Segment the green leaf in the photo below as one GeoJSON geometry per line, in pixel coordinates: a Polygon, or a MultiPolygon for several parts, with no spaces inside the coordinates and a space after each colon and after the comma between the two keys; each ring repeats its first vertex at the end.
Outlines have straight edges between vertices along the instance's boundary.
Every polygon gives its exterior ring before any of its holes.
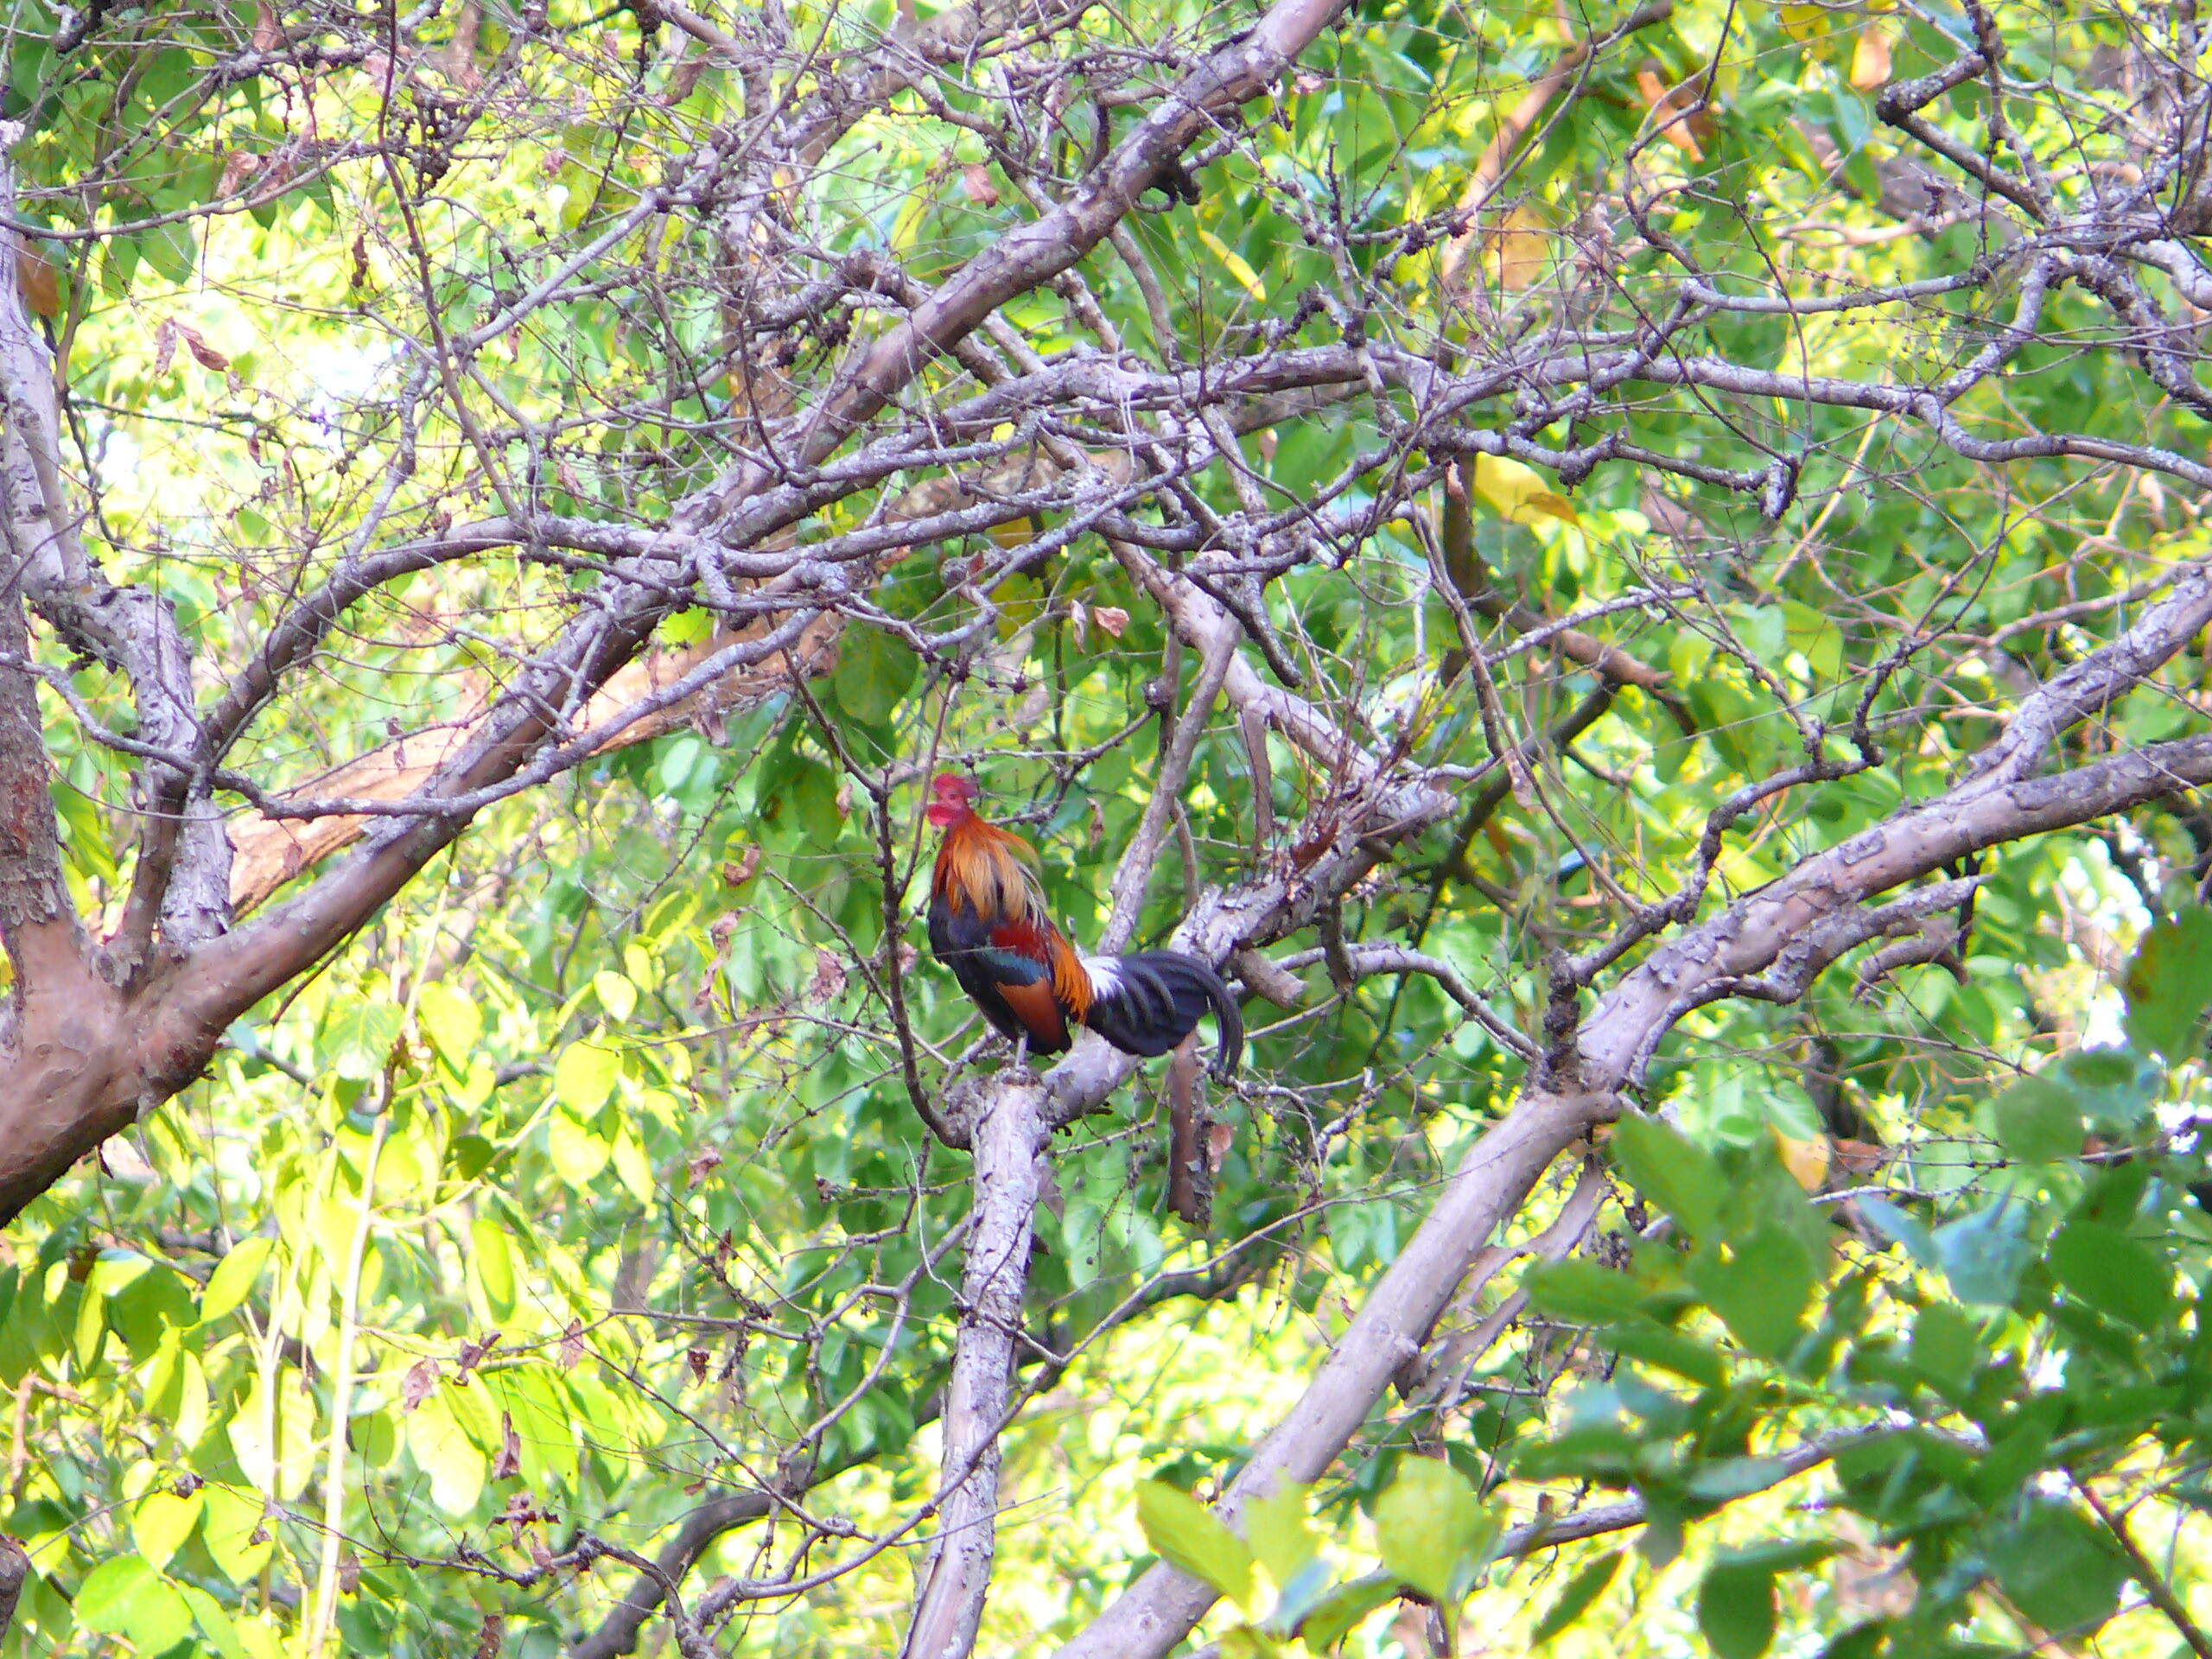
{"type": "Polygon", "coordinates": [[[638,988],[627,977],[618,972],[602,969],[594,974],[592,982],[594,994],[608,1015],[618,1023],[627,1020],[636,1007],[638,998],[638,988]]]}
{"type": "Polygon", "coordinates": [[[1306,1484],[1281,1478],[1267,1496],[1248,1501],[1242,1512],[1246,1542],[1279,1589],[1287,1586],[1318,1554],[1319,1544],[1307,1521],[1306,1484]]]}
{"type": "Polygon", "coordinates": [[[1611,1584],[1623,1560],[1624,1552],[1616,1548],[1586,1564],[1569,1582],[1531,1632],[1532,1645],[1546,1643],[1574,1624],[1611,1584]]]}
{"type": "Polygon", "coordinates": [[[1253,1554],[1211,1510],[1187,1493],[1159,1480],[1146,1480],[1137,1489],[1138,1520],[1152,1548],[1159,1556],[1243,1605],[1248,1605],[1252,1590],[1253,1554]]]}
{"type": "Polygon", "coordinates": [[[140,1554],[156,1567],[163,1567],[199,1524],[207,1503],[202,1491],[196,1490],[184,1497],[166,1489],[151,1491],[139,1500],[131,1518],[131,1536],[140,1554]]]}
{"type": "Polygon", "coordinates": [[[1486,1561],[1485,1549],[1496,1535],[1496,1523],[1486,1516],[1467,1479],[1448,1463],[1433,1458],[1409,1456],[1401,1459],[1395,1480],[1375,1504],[1376,1535],[1384,1566],[1404,1582],[1440,1603],[1454,1598],[1486,1561]]]}
{"type": "Polygon", "coordinates": [[[2142,1243],[2112,1226],[2078,1218],[2067,1224],[2051,1238],[2047,1258],[2059,1283],[2089,1306],[2146,1332],[2165,1330],[2175,1319],[2171,1265],[2142,1243]]]}
{"type": "Polygon", "coordinates": [[[1715,1160],[1669,1125],[1647,1116],[1629,1116],[1618,1124],[1609,1145],[1612,1156],[1633,1185],[1679,1224],[1692,1239],[1702,1240],[1715,1233],[1727,1185],[1715,1160]]]}
{"type": "Polygon", "coordinates": [[[143,249],[143,237],[136,235],[123,235],[108,238],[103,251],[99,283],[104,292],[113,298],[126,299],[130,296],[131,282],[141,259],[143,249]]]}
{"type": "Polygon", "coordinates": [[[1776,1620],[1774,1574],[1770,1569],[1757,1565],[1726,1563],[1709,1568],[1699,1591],[1696,1611],[1700,1630],[1719,1659],[1759,1659],[1772,1641],[1776,1620]]]}
{"type": "Polygon", "coordinates": [[[204,1490],[207,1502],[200,1536],[216,1566],[234,1584],[245,1585],[256,1578],[273,1551],[274,1542],[264,1522],[264,1501],[259,1493],[243,1487],[212,1484],[204,1490]]]}
{"type": "Polygon", "coordinates": [[[2127,1002],[2126,1031],[2134,1046],[2177,1059],[2186,1056],[2207,1007],[2212,1007],[2212,909],[2195,906],[2147,931],[2121,982],[2127,1002]]]}
{"type": "Polygon", "coordinates": [[[258,1236],[242,1239],[219,1261],[199,1298],[199,1319],[203,1325],[236,1310],[251,1294],[275,1247],[275,1239],[258,1236]]]}
{"type": "Polygon", "coordinates": [[[237,1624],[211,1594],[196,1585],[186,1583],[176,1586],[190,1609],[200,1630],[221,1659],[254,1659],[241,1636],[237,1624]]]}
{"type": "Polygon", "coordinates": [[[403,1031],[403,1010],[382,1000],[356,999],[334,1007],[326,1017],[319,1048],[334,1072],[340,1078],[365,1083],[381,1075],[403,1031]]]}
{"type": "Polygon", "coordinates": [[[1923,1308],[1914,1320],[1910,1353],[1913,1364],[1940,1388],[1953,1393],[1962,1389],[1983,1349],[1972,1324],[1958,1306],[1948,1301],[1936,1300],[1923,1308]]]}
{"type": "Polygon", "coordinates": [[[588,1188],[605,1168],[613,1152],[609,1141],[567,1111],[558,1109],[551,1115],[547,1128],[547,1150],[554,1167],[566,1183],[578,1189],[588,1188]]]}
{"type": "Polygon", "coordinates": [[[2050,1630],[2072,1631],[2097,1624],[2113,1611],[2126,1573],[2122,1561],[2101,1533],[2087,1517],[2062,1503],[2040,1499],[2031,1503],[2024,1516],[1985,1547],[1983,1554],[2005,1594],[2031,1621],[2050,1630]]]}
{"type": "Polygon", "coordinates": [[[1918,1219],[1884,1199],[1871,1196],[1857,1201],[1860,1214],[1888,1237],[1905,1246],[1917,1262],[1931,1270],[1940,1270],[1942,1265],[1942,1253],[1929,1229],[1918,1219]]]}
{"type": "Polygon", "coordinates": [[[1994,1137],[2008,1156],[2024,1162],[2048,1163],[2078,1155],[2083,1147],[2082,1114],[2069,1094],[2045,1077],[2030,1077],[2015,1083],[1993,1103],[1990,1114],[1994,1137]]]}
{"type": "Polygon", "coordinates": [[[1711,1344],[1646,1319],[1634,1322],[1608,1326],[1605,1341],[1620,1354],[1674,1372],[1705,1387],[1719,1389],[1726,1382],[1726,1367],[1719,1352],[1711,1344]]]}
{"type": "Polygon", "coordinates": [[[169,282],[181,284],[189,282],[198,258],[197,238],[189,221],[159,226],[141,234],[142,253],[147,264],[169,282]]]}
{"type": "Polygon", "coordinates": [[[1298,1634],[1310,1652],[1319,1655],[1332,1651],[1363,1618],[1397,1596],[1401,1581],[1390,1573],[1376,1573],[1350,1581],[1322,1598],[1299,1624],[1298,1634]]]}
{"type": "Polygon", "coordinates": [[[885,725],[913,679],[919,665],[911,651],[881,630],[849,623],[839,642],[839,660],[831,680],[839,702],[849,714],[868,725],[885,725]]]}
{"type": "Polygon", "coordinates": [[[77,1623],[86,1630],[126,1636],[143,1654],[162,1654],[190,1634],[194,1623],[191,1609],[177,1589],[142,1557],[125,1555],[110,1559],[92,1570],[79,1587],[74,1608],[77,1623]]]}
{"type": "Polygon", "coordinates": [[[480,1214],[472,1221],[470,1233],[473,1247],[468,1264],[484,1294],[487,1312],[495,1320],[510,1318],[517,1303],[517,1278],[513,1255],[504,1224],[492,1215],[480,1214]]]}
{"type": "Polygon", "coordinates": [[[110,1325],[124,1340],[135,1359],[143,1360],[154,1352],[166,1330],[194,1325],[198,1319],[197,1305],[184,1277],[165,1263],[148,1262],[147,1268],[111,1294],[106,1317],[110,1325]]]}
{"type": "Polygon", "coordinates": [[[556,1063],[553,1080],[555,1096],[585,1118],[595,1116],[621,1077],[621,1058],[615,1051],[597,1043],[582,1041],[568,1045],[556,1063]]]}
{"type": "Polygon", "coordinates": [[[227,1435],[241,1471],[256,1490],[288,1500],[296,1497],[305,1485],[313,1464],[315,1448],[311,1435],[315,1409],[312,1402],[281,1382],[267,1389],[257,1376],[230,1422],[227,1435]]]}
{"type": "Polygon", "coordinates": [[[2075,1049],[2040,1074],[2072,1090],[2079,1108],[2094,1125],[2109,1133],[2129,1134],[2147,1120],[2163,1080],[2164,1071],[2152,1060],[2129,1049],[2105,1048],[2075,1049]]]}
{"type": "Polygon", "coordinates": [[[474,1511],[486,1477],[486,1458],[454,1418],[446,1391],[441,1390],[427,1398],[408,1420],[408,1445],[418,1466],[429,1479],[432,1499],[448,1516],[461,1516],[474,1511]]]}
{"type": "Polygon", "coordinates": [[[614,1135],[611,1147],[612,1160],[619,1179],[632,1196],[642,1205],[652,1203],[658,1191],[652,1163],[641,1142],[625,1123],[614,1135]]]}
{"type": "Polygon", "coordinates": [[[1602,1325],[1637,1317],[1643,1301],[1637,1282],[1626,1274],[1577,1257],[1534,1265],[1525,1273],[1522,1282],[1530,1301],[1540,1312],[1577,1324],[1602,1325]]]}
{"type": "Polygon", "coordinates": [[[707,747],[695,735],[686,733],[674,739],[661,750],[656,772],[663,793],[671,795],[680,792],[697,764],[708,757],[707,747]]]}
{"type": "Polygon", "coordinates": [[[1702,1465],[1691,1473],[1685,1485],[1692,1497],[1712,1502],[1723,1502],[1772,1487],[1787,1475],[1787,1465],[1771,1457],[1745,1456],[1731,1458],[1702,1465]]]}
{"type": "Polygon", "coordinates": [[[1794,1348],[1802,1334],[1799,1320],[1812,1295],[1817,1271],[1810,1252],[1794,1232],[1772,1225],[1760,1227],[1744,1237],[1725,1255],[1718,1243],[1701,1249],[1687,1264],[1684,1274],[1698,1294],[1746,1348],[1767,1358],[1782,1359],[1794,1348]]]}
{"type": "Polygon", "coordinates": [[[122,1607],[158,1575],[152,1566],[135,1555],[114,1556],[93,1567],[79,1586],[73,1604],[78,1623],[86,1629],[105,1633],[122,1633],[125,1627],[122,1607]]]}
{"type": "Polygon", "coordinates": [[[1961,1301],[1988,1306],[2009,1306],[2018,1290],[2019,1279],[2032,1256],[2034,1248],[2026,1235],[2026,1207],[2002,1200],[1936,1230],[1933,1243],[1955,1294],[1961,1301]]]}
{"type": "Polygon", "coordinates": [[[416,1018],[423,1031],[456,1073],[465,1072],[482,1033],[482,1018],[474,1001],[443,981],[433,981],[422,986],[416,996],[416,1018]]]}

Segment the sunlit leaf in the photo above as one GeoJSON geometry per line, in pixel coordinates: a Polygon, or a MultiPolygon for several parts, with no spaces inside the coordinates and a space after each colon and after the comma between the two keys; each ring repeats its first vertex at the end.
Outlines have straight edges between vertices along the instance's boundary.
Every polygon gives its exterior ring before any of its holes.
{"type": "Polygon", "coordinates": [[[1209,1509],[1185,1492],[1159,1480],[1141,1482],[1137,1490],[1138,1517],[1148,1542],[1157,1554],[1242,1605],[1249,1602],[1252,1590],[1253,1554],[1209,1509]]]}

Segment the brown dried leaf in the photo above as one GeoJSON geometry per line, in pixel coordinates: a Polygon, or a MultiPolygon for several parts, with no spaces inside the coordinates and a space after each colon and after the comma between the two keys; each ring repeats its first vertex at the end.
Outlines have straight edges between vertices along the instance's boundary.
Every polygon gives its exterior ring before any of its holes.
{"type": "Polygon", "coordinates": [[[1694,162],[1703,160],[1703,151],[1692,129],[1696,118],[1685,115],[1694,103],[1681,90],[1669,88],[1649,61],[1637,73],[1636,79],[1640,95],[1651,111],[1661,137],[1694,162]]]}
{"type": "Polygon", "coordinates": [[[481,87],[484,78],[475,61],[480,36],[480,10],[476,0],[465,0],[458,11],[454,34],[439,55],[440,65],[450,80],[465,91],[473,92],[481,87]]]}
{"type": "Polygon", "coordinates": [[[404,1411],[413,1412],[433,1392],[441,1374],[440,1368],[435,1359],[424,1358],[418,1361],[409,1369],[403,1381],[401,1397],[404,1411]]]}
{"type": "Polygon", "coordinates": [[[177,324],[176,332],[182,338],[194,359],[203,367],[217,373],[229,370],[231,360],[228,356],[208,343],[194,327],[187,324],[177,324]]]}
{"type": "Polygon", "coordinates": [[[961,168],[962,183],[964,193],[971,202],[987,208],[998,206],[1002,198],[985,164],[970,162],[961,168]]]}
{"type": "Polygon", "coordinates": [[[60,309],[59,276],[55,266],[28,241],[19,237],[15,241],[17,285],[24,303],[33,314],[50,321],[58,316],[60,309]]]}
{"type": "Polygon", "coordinates": [[[685,59],[671,72],[663,99],[664,103],[671,106],[681,104],[693,93],[710,60],[705,54],[685,59]]]}
{"type": "Polygon", "coordinates": [[[502,1332],[495,1330],[487,1332],[480,1340],[463,1344],[456,1357],[456,1382],[465,1384],[468,1375],[485,1359],[502,1338],[502,1332]]]}
{"type": "Polygon", "coordinates": [[[150,373],[150,378],[158,379],[166,372],[173,359],[177,341],[177,328],[173,321],[164,318],[157,324],[154,340],[154,359],[150,373]]]}
{"type": "Polygon", "coordinates": [[[563,1334],[558,1347],[558,1362],[563,1370],[571,1370],[585,1357],[586,1347],[583,1338],[583,1325],[580,1319],[572,1319],[563,1334]]]}
{"type": "Polygon", "coordinates": [[[509,1412],[501,1413],[501,1443],[490,1470],[490,1478],[495,1480],[512,1478],[520,1472],[520,1448],[519,1437],[509,1412]]]}
{"type": "Polygon", "coordinates": [[[848,981],[847,970],[840,958],[825,946],[817,946],[815,964],[805,994],[808,1001],[819,1002],[831,1001],[843,991],[848,981]]]}
{"type": "Polygon", "coordinates": [[[1122,637],[1129,620],[1128,611],[1119,607],[1101,606],[1094,607],[1091,612],[1091,618],[1102,630],[1117,639],[1122,637]]]}
{"type": "Polygon", "coordinates": [[[1850,83],[1857,90],[1868,91],[1884,85],[1891,76],[1891,41],[1888,31],[1881,24],[1869,22],[1858,35],[1849,76],[1850,83]]]}
{"type": "Polygon", "coordinates": [[[1227,1154],[1235,1140],[1235,1127],[1228,1122],[1217,1120],[1209,1125],[1206,1135],[1206,1165],[1210,1172],[1217,1174],[1221,1171],[1227,1154]]]}
{"type": "Polygon", "coordinates": [[[238,192],[245,184],[258,172],[263,158],[255,151],[241,148],[229,149],[226,155],[217,188],[218,197],[228,197],[238,192]]]}
{"type": "Polygon", "coordinates": [[[688,1179],[687,1185],[695,1185],[721,1164],[724,1159],[718,1148],[705,1146],[695,1152],[687,1161],[688,1179]]]}
{"type": "Polygon", "coordinates": [[[255,0],[255,24],[251,38],[252,48],[257,52],[275,52],[285,45],[285,37],[270,0],[255,0]]]}

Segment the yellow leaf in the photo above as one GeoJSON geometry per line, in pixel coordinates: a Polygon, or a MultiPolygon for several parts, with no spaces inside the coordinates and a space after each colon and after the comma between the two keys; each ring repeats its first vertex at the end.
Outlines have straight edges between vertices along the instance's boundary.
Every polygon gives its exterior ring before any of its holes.
{"type": "Polygon", "coordinates": [[[1799,1140],[1787,1136],[1777,1128],[1774,1133],[1783,1163],[1797,1183],[1809,1193],[1820,1191],[1827,1178],[1833,1150],[1827,1139],[1799,1140]]]}
{"type": "Polygon", "coordinates": [[[1474,486],[1477,494],[1510,521],[1528,524],[1541,517],[1550,517],[1572,524],[1578,522],[1574,509],[1566,499],[1547,486],[1546,480],[1531,467],[1509,459],[1478,455],[1474,468],[1474,486]]]}
{"type": "Polygon", "coordinates": [[[1548,262],[1548,240],[1542,220],[1525,207],[1514,209],[1487,237],[1484,251],[1485,264],[1493,280],[1503,288],[1524,289],[1542,276],[1548,262]]]}
{"type": "Polygon", "coordinates": [[[1266,294],[1255,271],[1244,259],[1213,234],[1201,227],[1196,232],[1203,245],[1218,259],[1228,274],[1255,301],[1265,300],[1266,294]]]}
{"type": "Polygon", "coordinates": [[[1828,16],[1824,7],[1815,4],[1784,4],[1779,8],[1781,22],[1785,31],[1792,39],[1805,42],[1825,35],[1828,27],[1828,16]]]}

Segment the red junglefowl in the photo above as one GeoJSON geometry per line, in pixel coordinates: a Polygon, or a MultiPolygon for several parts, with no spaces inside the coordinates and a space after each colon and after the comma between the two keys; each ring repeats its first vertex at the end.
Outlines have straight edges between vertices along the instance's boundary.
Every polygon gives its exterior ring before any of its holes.
{"type": "Polygon", "coordinates": [[[1224,1080],[1235,1073],[1243,1047],[1241,1014],[1229,988],[1211,969],[1191,956],[1168,950],[1089,957],[1079,955],[1048,917],[1037,873],[1037,854],[1028,840],[982,820],[975,811],[976,785],[963,775],[945,772],[933,778],[927,819],[944,832],[933,874],[928,931],[932,949],[999,1033],[1036,1053],[1056,1054],[1070,1048],[1074,1026],[1086,1027],[1123,1052],[1143,1058],[1164,1054],[1185,1040],[1210,1007],[1219,1032],[1213,1071],[1224,1080]]]}

